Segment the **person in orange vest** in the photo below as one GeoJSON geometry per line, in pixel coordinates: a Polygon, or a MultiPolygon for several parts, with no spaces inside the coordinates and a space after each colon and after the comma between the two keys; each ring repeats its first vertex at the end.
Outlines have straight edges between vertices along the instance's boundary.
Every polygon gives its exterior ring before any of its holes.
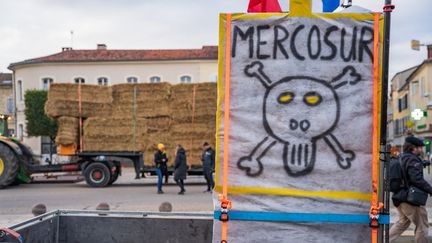
{"type": "Polygon", "coordinates": [[[168,159],[165,151],[165,147],[164,144],[160,143],[157,146],[157,152],[156,150],[154,161],[156,166],[156,170],[155,171],[158,177],[157,186],[157,193],[160,194],[164,193],[162,190],[162,183],[163,175],[167,169],[167,165],[168,159]]]}

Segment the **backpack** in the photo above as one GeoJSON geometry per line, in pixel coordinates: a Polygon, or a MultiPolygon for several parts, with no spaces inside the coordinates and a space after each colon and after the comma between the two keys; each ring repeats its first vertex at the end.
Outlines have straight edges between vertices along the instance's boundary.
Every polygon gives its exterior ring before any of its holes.
{"type": "Polygon", "coordinates": [[[390,159],[389,176],[390,191],[394,193],[399,192],[400,190],[408,187],[408,184],[406,178],[405,171],[403,170],[402,161],[401,157],[399,156],[400,157],[390,159]]]}

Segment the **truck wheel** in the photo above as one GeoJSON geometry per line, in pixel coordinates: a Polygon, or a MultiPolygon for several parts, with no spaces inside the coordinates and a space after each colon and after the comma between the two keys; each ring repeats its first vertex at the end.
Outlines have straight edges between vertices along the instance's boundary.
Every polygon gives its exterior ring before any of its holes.
{"type": "Polygon", "coordinates": [[[102,163],[98,162],[94,162],[90,164],[85,168],[84,172],[84,176],[87,183],[89,185],[93,187],[103,187],[107,186],[111,179],[111,174],[109,169],[108,166],[102,163]]]}
{"type": "Polygon", "coordinates": [[[0,189],[6,187],[10,185],[15,181],[19,171],[19,163],[18,159],[12,150],[4,144],[0,143],[0,189]]]}

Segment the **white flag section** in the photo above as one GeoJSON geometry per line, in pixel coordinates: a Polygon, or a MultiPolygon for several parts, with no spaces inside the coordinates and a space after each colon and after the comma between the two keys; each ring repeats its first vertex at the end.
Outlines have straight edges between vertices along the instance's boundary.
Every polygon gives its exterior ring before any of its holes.
{"type": "MultiPolygon", "coordinates": [[[[221,15],[219,103],[217,146],[216,190],[221,193],[224,137],[224,92],[226,65],[226,55],[230,55],[230,92],[228,198],[232,201],[233,211],[336,214],[368,214],[371,197],[373,86],[373,50],[374,28],[373,14],[357,15],[363,18],[340,17],[290,17],[286,14],[272,15],[268,14],[244,15],[234,15],[231,24],[231,53],[225,53],[226,15],[221,15]]],[[[230,220],[228,224],[228,242],[369,242],[371,238],[370,227],[364,223],[312,223],[252,221],[230,220]]],[[[215,219],[213,242],[220,242],[221,222],[215,219]]],[[[220,210],[220,204],[215,195],[215,209],[220,210]]]]}

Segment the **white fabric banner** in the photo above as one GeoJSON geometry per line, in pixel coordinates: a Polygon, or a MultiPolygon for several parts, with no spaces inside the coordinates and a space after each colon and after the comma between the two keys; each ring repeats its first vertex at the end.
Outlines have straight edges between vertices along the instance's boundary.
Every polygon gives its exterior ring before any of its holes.
{"type": "MultiPolygon", "coordinates": [[[[373,70],[373,14],[365,20],[357,20],[353,18],[296,17],[263,15],[233,18],[231,32],[230,119],[229,136],[229,197],[233,202],[234,211],[315,213],[367,214],[370,206],[371,180],[373,70]]],[[[230,220],[228,231],[228,242],[370,242],[370,229],[367,225],[353,224],[315,224],[239,221],[230,220]]],[[[219,95],[218,160],[216,175],[217,191],[221,190],[222,176],[224,131],[223,122],[224,114],[223,94],[225,63],[223,57],[220,61],[221,66],[219,95]]],[[[220,222],[215,219],[214,242],[220,242],[220,222]]],[[[225,46],[225,17],[221,16],[222,35],[220,45],[225,46]]],[[[219,209],[219,203],[215,196],[215,208],[219,209]]]]}

